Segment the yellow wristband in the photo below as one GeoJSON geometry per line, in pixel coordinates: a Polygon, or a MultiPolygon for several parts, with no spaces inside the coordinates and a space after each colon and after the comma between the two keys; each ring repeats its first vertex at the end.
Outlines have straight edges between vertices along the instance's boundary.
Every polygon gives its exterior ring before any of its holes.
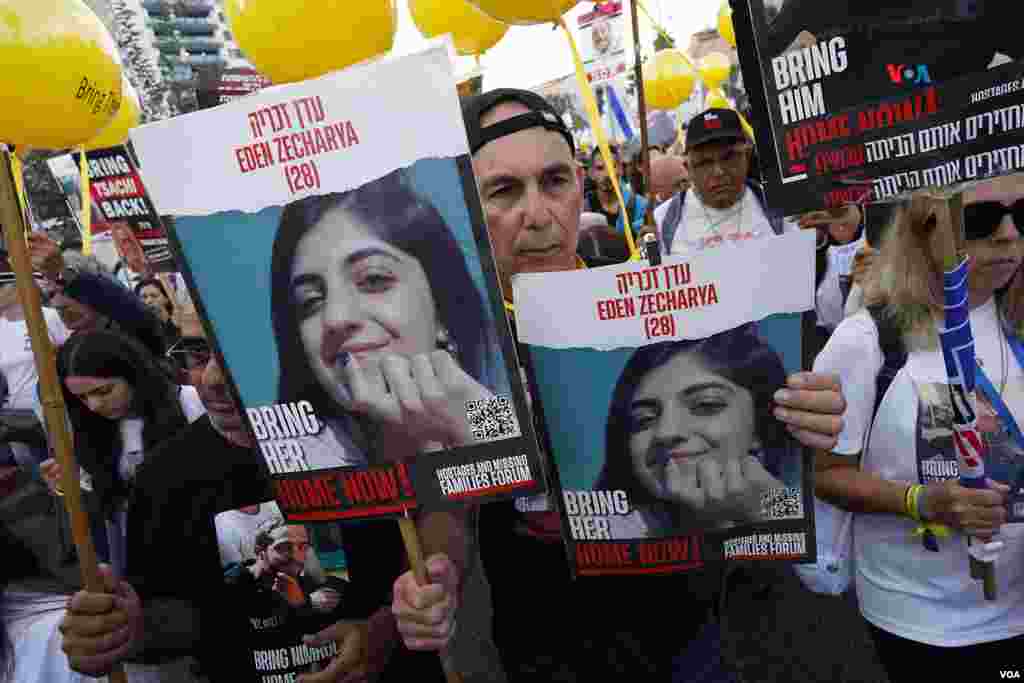
{"type": "Polygon", "coordinates": [[[920,509],[919,504],[920,500],[920,496],[924,488],[922,484],[914,484],[908,490],[906,496],[906,512],[913,520],[919,523],[925,522],[920,513],[920,509]]]}

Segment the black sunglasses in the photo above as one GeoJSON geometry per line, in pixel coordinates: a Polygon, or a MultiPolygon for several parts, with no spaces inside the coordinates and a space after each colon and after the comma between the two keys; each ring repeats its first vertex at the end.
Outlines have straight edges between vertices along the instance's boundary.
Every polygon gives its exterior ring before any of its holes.
{"type": "Polygon", "coordinates": [[[1008,206],[996,201],[986,201],[969,204],[964,207],[964,223],[965,239],[970,240],[988,239],[997,231],[1003,219],[1007,214],[1011,215],[1018,229],[1024,230],[1024,197],[1008,206]]]}
{"type": "Polygon", "coordinates": [[[183,338],[173,345],[166,353],[167,357],[174,360],[187,369],[191,370],[204,368],[210,360],[212,353],[209,345],[204,339],[194,338],[183,338]]]}

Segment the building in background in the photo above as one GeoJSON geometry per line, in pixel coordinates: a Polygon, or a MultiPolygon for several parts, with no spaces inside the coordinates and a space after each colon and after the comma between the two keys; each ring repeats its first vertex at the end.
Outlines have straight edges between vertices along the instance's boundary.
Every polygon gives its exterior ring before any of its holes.
{"type": "Polygon", "coordinates": [[[145,12],[145,24],[151,33],[154,46],[159,53],[159,64],[164,77],[174,83],[192,83],[197,77],[197,72],[207,66],[220,69],[250,66],[235,42],[226,19],[222,3],[214,0],[131,0],[139,3],[145,12]]]}
{"type": "Polygon", "coordinates": [[[225,69],[252,69],[235,41],[225,16],[222,0],[85,0],[109,28],[118,45],[127,74],[142,99],[144,122],[194,110],[198,107],[197,90],[201,81],[217,80],[225,69]]]}

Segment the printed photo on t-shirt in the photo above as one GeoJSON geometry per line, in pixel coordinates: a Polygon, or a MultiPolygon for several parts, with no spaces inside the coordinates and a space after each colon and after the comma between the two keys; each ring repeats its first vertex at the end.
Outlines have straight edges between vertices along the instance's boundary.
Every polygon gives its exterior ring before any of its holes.
{"type": "Polygon", "coordinates": [[[313,526],[287,523],[276,503],[270,501],[217,514],[215,522],[228,606],[245,611],[249,624],[246,642],[251,648],[253,669],[249,680],[265,683],[293,683],[301,673],[320,671],[339,650],[335,642],[315,649],[303,644],[303,636],[314,634],[344,617],[348,582],[338,523],[313,526]]]}
{"type": "MultiPolygon", "coordinates": [[[[953,422],[954,412],[947,384],[936,382],[916,384],[919,402],[917,459],[919,479],[923,483],[959,478],[959,472],[953,435],[953,422]]],[[[985,443],[984,457],[986,474],[994,480],[1009,485],[1011,489],[1009,508],[1010,522],[1024,522],[1024,448],[1014,439],[1008,426],[982,391],[978,391],[976,403],[977,425],[985,443]]],[[[1003,389],[1003,399],[1024,391],[1024,382],[1011,378],[1003,389]]]]}

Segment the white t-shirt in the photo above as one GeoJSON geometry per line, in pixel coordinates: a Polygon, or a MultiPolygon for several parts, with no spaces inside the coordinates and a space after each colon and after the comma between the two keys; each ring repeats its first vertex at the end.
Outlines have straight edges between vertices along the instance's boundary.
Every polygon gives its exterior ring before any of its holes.
{"type": "MultiPolygon", "coordinates": [[[[904,638],[938,646],[961,646],[1007,638],[1024,633],[1024,524],[1004,525],[999,537],[1007,544],[996,562],[998,601],[985,601],[980,584],[969,576],[965,538],[955,531],[950,538],[939,539],[940,553],[928,551],[912,533],[916,525],[908,516],[860,513],[854,517],[854,542],[858,599],[865,618],[880,628],[904,638]]],[[[861,463],[862,470],[896,482],[916,483],[940,471],[945,479],[957,475],[948,460],[953,457],[945,367],[940,350],[910,352],[906,365],[897,375],[882,402],[861,463]]],[[[816,372],[839,373],[847,403],[844,425],[835,453],[853,456],[865,448],[875,400],[875,379],[884,362],[875,324],[866,310],[843,320],[813,365],[816,372]]],[[[997,387],[1002,383],[1002,367],[1007,367],[1004,399],[1013,415],[1024,416],[1024,373],[1017,363],[1000,329],[993,301],[970,312],[977,356],[997,387]]],[[[986,413],[984,405],[979,406],[979,428],[986,413]]],[[[986,441],[993,445],[993,438],[986,432],[986,441]]]]}
{"type": "MultiPolygon", "coordinates": [[[[134,480],[138,466],[143,462],[145,455],[143,436],[144,420],[140,418],[123,418],[118,424],[122,445],[122,449],[117,461],[118,473],[123,481],[130,482],[134,480]]],[[[117,576],[123,576],[127,558],[126,547],[127,515],[128,500],[124,500],[120,510],[116,511],[113,520],[106,520],[107,537],[110,562],[117,576]]],[[[179,403],[189,425],[207,412],[193,386],[181,386],[179,393],[179,403]]]]}
{"type": "Polygon", "coordinates": [[[861,310],[864,306],[864,292],[862,288],[859,284],[855,283],[851,286],[844,308],[844,317],[850,316],[861,310]]]}
{"type": "MultiPolygon", "coordinates": [[[[39,403],[36,391],[38,378],[27,325],[25,320],[10,320],[0,315],[0,370],[3,374],[8,386],[9,396],[3,407],[14,409],[34,409],[39,403]]],[[[44,308],[43,313],[51,342],[56,346],[62,345],[69,336],[69,332],[55,311],[50,308],[44,308]]]]}
{"type": "MultiPolygon", "coordinates": [[[[126,418],[119,421],[122,450],[118,463],[119,476],[125,481],[130,481],[134,479],[135,471],[144,459],[143,438],[143,432],[144,422],[142,418],[126,418]]],[[[197,391],[193,386],[180,386],[179,401],[186,420],[190,424],[206,413],[197,391]]]]}
{"type": "Polygon", "coordinates": [[[816,308],[817,324],[832,331],[843,320],[846,297],[852,284],[849,280],[852,270],[854,257],[864,242],[863,238],[844,245],[835,245],[828,247],[826,272],[816,293],[816,308]]]}
{"type": "MultiPolygon", "coordinates": [[[[728,209],[721,210],[705,206],[695,191],[687,192],[682,218],[671,243],[670,254],[681,255],[709,247],[773,235],[773,230],[755,194],[748,186],[737,204],[728,209]]],[[[654,217],[660,233],[671,202],[665,202],[655,209],[654,217]]],[[[800,229],[794,222],[787,220],[783,224],[783,232],[800,229]]]]}

